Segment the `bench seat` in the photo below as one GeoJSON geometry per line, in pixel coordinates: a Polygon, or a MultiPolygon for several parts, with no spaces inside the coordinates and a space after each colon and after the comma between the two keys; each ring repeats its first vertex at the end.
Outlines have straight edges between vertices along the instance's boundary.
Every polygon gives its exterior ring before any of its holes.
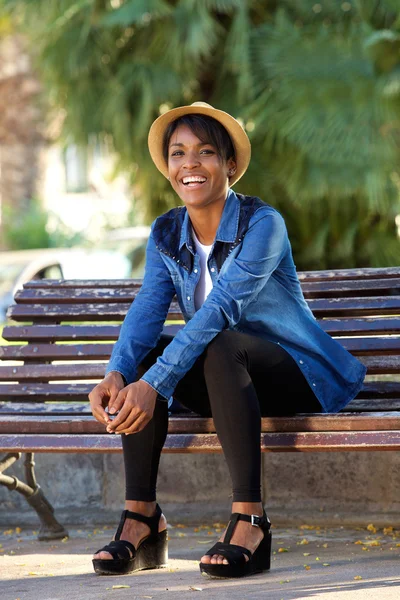
{"type": "MultiPolygon", "coordinates": [[[[119,436],[106,434],[104,426],[92,419],[87,394],[104,375],[113,344],[117,340],[122,322],[141,285],[141,280],[43,280],[29,282],[15,295],[15,303],[9,310],[10,324],[4,328],[3,337],[10,343],[0,346],[0,451],[8,453],[0,463],[0,483],[25,495],[28,501],[37,511],[42,523],[39,539],[56,539],[65,535],[65,530],[55,519],[52,508],[37,485],[33,470],[33,452],[122,452],[119,436]],[[24,452],[27,484],[1,473],[18,459],[24,452]]],[[[317,271],[298,273],[304,296],[322,328],[367,366],[367,376],[361,392],[338,414],[298,414],[290,416],[266,417],[262,419],[261,447],[263,451],[352,451],[395,450],[400,448],[400,267],[317,271]]],[[[170,418],[165,451],[195,453],[222,452],[212,419],[202,418],[182,409],[179,413],[175,409],[170,418]]],[[[164,332],[174,334],[185,324],[175,298],[169,310],[164,332]]]]}

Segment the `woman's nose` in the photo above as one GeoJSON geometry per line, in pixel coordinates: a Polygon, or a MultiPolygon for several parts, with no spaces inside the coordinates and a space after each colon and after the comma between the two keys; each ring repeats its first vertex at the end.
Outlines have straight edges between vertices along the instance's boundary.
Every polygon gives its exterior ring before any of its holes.
{"type": "Polygon", "coordinates": [[[193,152],[189,152],[185,155],[185,159],[183,165],[186,168],[193,168],[199,165],[200,163],[199,157],[198,157],[197,153],[193,152]]]}

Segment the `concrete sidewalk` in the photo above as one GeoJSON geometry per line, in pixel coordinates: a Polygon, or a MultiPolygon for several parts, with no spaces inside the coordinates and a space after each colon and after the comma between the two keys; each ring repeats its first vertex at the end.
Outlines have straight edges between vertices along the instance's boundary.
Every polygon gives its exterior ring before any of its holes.
{"type": "Polygon", "coordinates": [[[258,599],[285,600],[311,598],[321,600],[398,600],[400,596],[400,531],[367,529],[321,528],[273,528],[273,547],[272,568],[270,572],[239,580],[207,580],[201,577],[198,566],[198,559],[218,538],[220,528],[217,524],[195,528],[176,525],[169,527],[169,568],[144,572],[133,575],[107,577],[94,575],[90,554],[112,539],[113,529],[84,529],[70,528],[70,539],[54,543],[38,542],[31,530],[9,530],[0,532],[0,600],[109,600],[169,599],[186,600],[190,598],[228,600],[258,599]]]}

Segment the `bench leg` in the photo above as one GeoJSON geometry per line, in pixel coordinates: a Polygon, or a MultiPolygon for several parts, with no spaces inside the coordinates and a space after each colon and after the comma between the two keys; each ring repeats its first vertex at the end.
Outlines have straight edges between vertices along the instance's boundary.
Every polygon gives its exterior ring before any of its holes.
{"type": "Polygon", "coordinates": [[[35,462],[33,453],[27,453],[24,464],[26,479],[27,483],[21,482],[17,477],[4,475],[3,472],[21,457],[21,453],[9,453],[0,462],[0,484],[5,486],[11,491],[15,490],[23,495],[31,506],[36,511],[41,523],[38,539],[42,541],[48,541],[61,539],[69,535],[64,528],[57,520],[54,515],[54,509],[37,483],[34,471],[35,462]]]}

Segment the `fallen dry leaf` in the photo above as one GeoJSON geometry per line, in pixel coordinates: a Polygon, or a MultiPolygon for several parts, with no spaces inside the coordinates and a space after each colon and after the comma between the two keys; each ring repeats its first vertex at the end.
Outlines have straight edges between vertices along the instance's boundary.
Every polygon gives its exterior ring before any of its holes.
{"type": "Polygon", "coordinates": [[[278,553],[281,553],[288,552],[290,551],[286,548],[285,548],[282,547],[278,549],[278,553]]]}
{"type": "Polygon", "coordinates": [[[304,553],[303,552],[303,556],[310,556],[310,553],[306,553],[308,552],[304,553]]]}
{"type": "Polygon", "coordinates": [[[379,541],[375,540],[370,542],[366,542],[364,543],[368,546],[380,547],[381,545],[381,543],[379,541]]]}
{"type": "Polygon", "coordinates": [[[362,580],[362,577],[358,575],[359,576],[356,576],[355,575],[354,580],[362,580]]]}
{"type": "Polygon", "coordinates": [[[304,567],[306,570],[310,570],[311,568],[311,566],[310,565],[306,565],[305,563],[304,567]]]}
{"type": "Polygon", "coordinates": [[[303,538],[299,543],[298,541],[298,545],[305,545],[309,544],[309,541],[305,538],[303,538]]]}
{"type": "Polygon", "coordinates": [[[192,591],[199,591],[199,592],[203,591],[203,588],[196,587],[192,586],[189,586],[189,589],[192,591]]]}
{"type": "Polygon", "coordinates": [[[325,567],[330,566],[330,564],[328,563],[323,563],[324,568],[325,567]]]}
{"type": "Polygon", "coordinates": [[[111,589],[126,589],[132,587],[129,585],[113,585],[111,589]]]}
{"type": "Polygon", "coordinates": [[[176,527],[179,528],[187,528],[187,526],[183,524],[177,524],[176,527]]]}
{"type": "Polygon", "coordinates": [[[372,523],[367,526],[367,530],[373,532],[371,533],[376,533],[377,531],[377,529],[372,523]]]}
{"type": "Polygon", "coordinates": [[[393,533],[393,528],[394,530],[393,526],[390,526],[383,529],[383,534],[385,535],[389,535],[393,533]]]}
{"type": "Polygon", "coordinates": [[[353,543],[356,545],[362,545],[365,543],[360,540],[358,540],[353,543]]]}

